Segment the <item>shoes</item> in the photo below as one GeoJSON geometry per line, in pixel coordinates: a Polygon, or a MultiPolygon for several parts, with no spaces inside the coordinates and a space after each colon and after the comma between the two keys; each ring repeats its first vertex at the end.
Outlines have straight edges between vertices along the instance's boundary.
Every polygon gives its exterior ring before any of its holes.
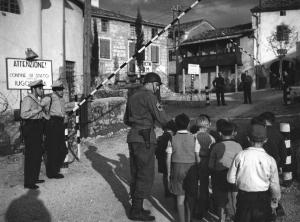
{"type": "Polygon", "coordinates": [[[61,179],[65,177],[63,175],[58,173],[58,174],[51,176],[53,175],[49,176],[48,177],[48,178],[53,179],[61,179]]]}
{"type": "Polygon", "coordinates": [[[40,183],[44,183],[46,181],[44,180],[37,180],[36,183],[39,184],[40,183]]]}
{"type": "Polygon", "coordinates": [[[228,104],[225,103],[221,105],[225,106],[228,104]]]}
{"type": "Polygon", "coordinates": [[[25,183],[24,188],[33,189],[37,189],[40,187],[34,184],[26,184],[25,183]]]}
{"type": "Polygon", "coordinates": [[[148,214],[146,214],[141,211],[131,211],[129,215],[129,219],[135,221],[154,221],[155,219],[155,217],[148,214]]]}
{"type": "Polygon", "coordinates": [[[142,210],[141,210],[143,214],[145,214],[150,215],[151,213],[151,211],[149,210],[145,210],[147,209],[142,208],[142,210]]]}

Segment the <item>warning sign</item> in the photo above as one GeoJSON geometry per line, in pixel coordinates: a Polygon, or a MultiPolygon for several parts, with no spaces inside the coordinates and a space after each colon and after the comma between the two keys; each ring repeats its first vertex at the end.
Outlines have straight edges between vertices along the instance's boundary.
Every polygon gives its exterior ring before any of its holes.
{"type": "Polygon", "coordinates": [[[32,82],[37,80],[42,79],[44,83],[44,89],[51,89],[52,81],[52,60],[37,60],[29,61],[24,59],[8,58],[6,59],[7,77],[7,89],[29,89],[28,85],[32,82]]]}

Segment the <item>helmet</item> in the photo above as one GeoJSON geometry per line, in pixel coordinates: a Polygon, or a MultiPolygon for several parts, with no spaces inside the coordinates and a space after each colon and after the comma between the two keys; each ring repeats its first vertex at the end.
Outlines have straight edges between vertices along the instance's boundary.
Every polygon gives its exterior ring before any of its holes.
{"type": "Polygon", "coordinates": [[[146,83],[159,82],[157,83],[162,84],[161,79],[159,75],[153,72],[148,72],[150,73],[147,73],[144,77],[143,83],[145,84],[146,83]]]}

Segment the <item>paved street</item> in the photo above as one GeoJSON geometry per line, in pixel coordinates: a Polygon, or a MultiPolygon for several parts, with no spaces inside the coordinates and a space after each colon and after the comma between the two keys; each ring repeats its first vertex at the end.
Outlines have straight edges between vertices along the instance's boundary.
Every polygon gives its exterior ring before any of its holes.
{"type": "MultiPolygon", "coordinates": [[[[19,154],[13,157],[0,159],[0,221],[4,221],[6,215],[9,222],[16,221],[31,221],[78,222],[82,221],[87,222],[128,222],[126,214],[130,206],[128,193],[129,173],[128,153],[126,141],[126,129],[121,131],[109,137],[88,138],[83,141],[84,145],[81,162],[74,162],[69,168],[63,180],[48,179],[40,187],[39,192],[24,190],[23,185],[23,156],[19,154]]],[[[167,105],[166,110],[173,116],[184,111],[193,118],[200,113],[209,113],[215,120],[222,117],[231,117],[242,122],[249,121],[250,117],[266,110],[272,111],[281,116],[279,121],[291,120],[292,128],[295,129],[300,117],[299,112],[300,108],[299,104],[292,105],[288,108],[281,105],[281,93],[276,91],[264,91],[254,93],[254,105],[241,104],[241,94],[228,96],[228,106],[217,107],[212,100],[211,106],[207,107],[203,105],[195,107],[167,105]],[[296,115],[291,118],[290,114],[296,115]]],[[[172,199],[164,199],[161,174],[156,174],[152,198],[145,203],[145,208],[151,209],[159,222],[170,221],[175,221],[176,215],[172,199]]],[[[287,213],[286,222],[294,222],[300,219],[300,183],[294,182],[293,186],[287,189],[283,189],[283,204],[287,213]]],[[[41,179],[46,178],[43,169],[41,179]]]]}

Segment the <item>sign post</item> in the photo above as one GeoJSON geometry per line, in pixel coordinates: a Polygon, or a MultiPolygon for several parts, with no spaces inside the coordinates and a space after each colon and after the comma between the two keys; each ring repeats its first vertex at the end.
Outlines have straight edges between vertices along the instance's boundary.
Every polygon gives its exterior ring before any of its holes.
{"type": "Polygon", "coordinates": [[[188,64],[188,74],[192,75],[191,76],[191,84],[190,97],[191,102],[192,100],[194,88],[194,75],[200,75],[200,66],[197,64],[188,64]]]}

